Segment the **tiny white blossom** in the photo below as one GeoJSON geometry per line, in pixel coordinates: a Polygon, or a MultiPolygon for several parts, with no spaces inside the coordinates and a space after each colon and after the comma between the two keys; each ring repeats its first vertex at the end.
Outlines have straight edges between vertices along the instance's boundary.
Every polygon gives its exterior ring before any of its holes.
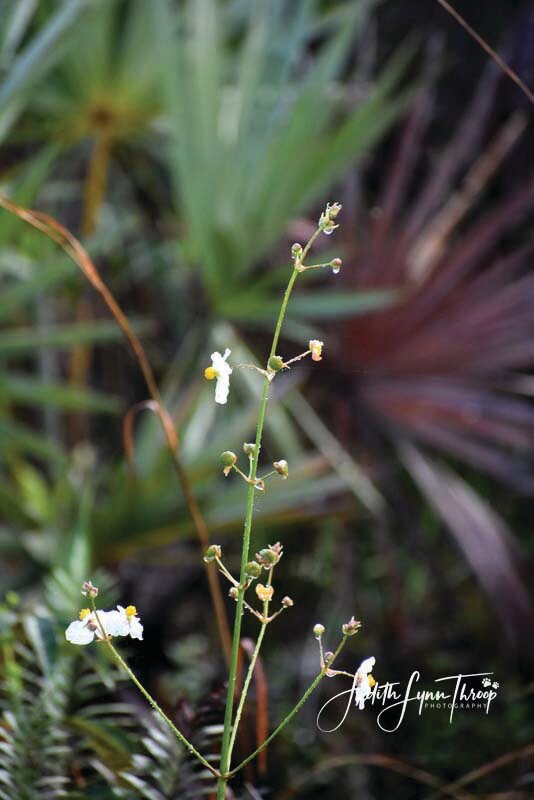
{"type": "Polygon", "coordinates": [[[137,614],[137,609],[133,606],[123,607],[118,605],[116,610],[106,611],[98,609],[96,613],[87,608],[80,611],[79,619],[70,623],[65,633],[66,639],[73,644],[84,645],[89,644],[96,638],[101,641],[106,637],[131,636],[131,638],[142,640],[143,636],[143,627],[137,614]]]}
{"type": "Polygon", "coordinates": [[[107,635],[113,635],[108,628],[108,622],[113,628],[113,619],[109,619],[109,614],[114,612],[98,611],[98,623],[95,613],[87,609],[82,609],[79,615],[79,619],[72,622],[66,630],[65,635],[67,640],[73,644],[84,645],[91,643],[96,637],[101,640],[104,638],[100,625],[103,627],[104,631],[107,635]]]}
{"type": "Polygon", "coordinates": [[[227,360],[231,353],[230,349],[226,348],[223,356],[218,352],[211,353],[212,366],[207,368],[204,373],[206,379],[211,380],[216,379],[215,403],[226,404],[229,391],[229,377],[232,373],[232,368],[228,365],[227,360]]]}
{"type": "Polygon", "coordinates": [[[371,695],[372,687],[375,683],[374,678],[370,675],[375,663],[375,657],[370,657],[361,662],[355,676],[355,691],[354,695],[355,705],[361,710],[364,708],[365,700],[371,695]]]}
{"type": "Polygon", "coordinates": [[[130,605],[125,608],[119,605],[118,606],[118,612],[114,612],[120,616],[120,623],[119,623],[121,631],[118,635],[130,635],[130,638],[142,640],[143,638],[143,626],[141,623],[135,606],[130,605]]]}

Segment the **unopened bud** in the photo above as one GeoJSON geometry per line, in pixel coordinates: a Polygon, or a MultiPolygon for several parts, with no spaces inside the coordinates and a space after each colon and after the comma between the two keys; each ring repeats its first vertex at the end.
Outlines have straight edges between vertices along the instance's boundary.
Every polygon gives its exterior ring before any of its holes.
{"type": "Polygon", "coordinates": [[[327,204],[325,211],[321,215],[319,222],[319,226],[325,234],[331,234],[338,226],[334,222],[342,208],[341,204],[335,203],[331,205],[327,204]]]}
{"type": "Polygon", "coordinates": [[[247,456],[251,457],[254,455],[255,449],[255,443],[249,443],[245,442],[243,445],[243,451],[247,456]]]}
{"type": "Polygon", "coordinates": [[[356,620],[353,615],[348,623],[343,624],[342,629],[343,634],[347,636],[352,636],[357,633],[361,626],[361,622],[356,620]]]}
{"type": "Polygon", "coordinates": [[[322,360],[322,352],[324,344],[321,340],[309,340],[309,349],[311,352],[311,357],[313,361],[317,362],[322,360]]]}
{"type": "Polygon", "coordinates": [[[205,554],[203,559],[205,563],[209,563],[213,561],[217,558],[221,558],[222,554],[222,550],[220,546],[216,544],[213,544],[208,547],[205,554]]]}
{"type": "Polygon", "coordinates": [[[229,476],[228,475],[237,461],[237,456],[231,451],[224,451],[220,457],[220,461],[223,466],[223,472],[225,476],[229,476]]]}
{"type": "Polygon", "coordinates": [[[334,203],[331,205],[327,205],[326,212],[330,220],[335,220],[342,208],[342,205],[339,203],[334,203]]]}
{"type": "Polygon", "coordinates": [[[238,598],[238,589],[234,586],[232,586],[229,590],[228,595],[229,593],[229,597],[235,600],[239,599],[238,598]]]}
{"type": "Polygon", "coordinates": [[[288,608],[294,606],[294,601],[288,596],[286,596],[282,599],[281,604],[284,608],[288,608]]]}
{"type": "Polygon", "coordinates": [[[259,599],[264,602],[267,602],[271,600],[275,589],[271,586],[265,586],[261,584],[257,584],[255,588],[256,593],[259,599]]]}
{"type": "Polygon", "coordinates": [[[339,258],[334,258],[330,263],[331,266],[334,274],[338,274],[342,265],[342,260],[339,258]]]}
{"type": "Polygon", "coordinates": [[[261,573],[262,569],[260,565],[255,561],[251,561],[246,564],[244,569],[245,575],[249,578],[255,579],[259,577],[261,573]]]}
{"type": "Polygon", "coordinates": [[[302,245],[298,243],[294,243],[292,246],[291,251],[292,256],[294,259],[298,259],[302,256],[303,250],[302,245]]]}
{"type": "Polygon", "coordinates": [[[273,463],[273,467],[278,474],[282,476],[283,479],[287,479],[288,475],[288,464],[286,460],[281,460],[273,463]]]}
{"type": "Polygon", "coordinates": [[[256,559],[259,564],[265,568],[268,569],[278,563],[283,554],[283,546],[279,541],[273,545],[269,545],[268,547],[261,550],[256,555],[256,559]]]}
{"type": "Polygon", "coordinates": [[[328,665],[333,661],[334,657],[334,653],[331,651],[327,651],[324,655],[324,660],[326,665],[328,665]]]}
{"type": "Polygon", "coordinates": [[[283,359],[278,355],[274,355],[269,358],[268,362],[268,366],[272,371],[277,372],[283,369],[284,365],[283,359]]]}
{"type": "Polygon", "coordinates": [[[325,628],[322,624],[318,623],[314,626],[313,631],[313,633],[315,637],[319,640],[325,632],[325,628]]]}
{"type": "Polygon", "coordinates": [[[98,587],[94,586],[91,581],[87,581],[83,583],[81,593],[82,595],[91,597],[93,599],[97,597],[99,593],[98,587]]]}

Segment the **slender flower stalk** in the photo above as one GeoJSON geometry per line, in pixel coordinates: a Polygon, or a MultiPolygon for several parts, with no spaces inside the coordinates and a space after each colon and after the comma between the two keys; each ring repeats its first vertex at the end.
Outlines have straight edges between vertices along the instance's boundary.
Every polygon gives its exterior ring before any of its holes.
{"type": "MultiPolygon", "coordinates": [[[[269,377],[264,377],[263,387],[258,418],[253,456],[251,461],[250,480],[247,497],[247,503],[242,546],[241,568],[234,627],[224,722],[224,729],[221,754],[220,770],[223,774],[229,771],[230,741],[232,730],[233,707],[235,694],[240,641],[241,637],[241,626],[244,603],[244,587],[246,580],[245,567],[249,559],[250,542],[255,494],[254,482],[256,478],[270,382],[269,377]]],[[[288,283],[284,296],[273,338],[269,357],[274,357],[290,296],[299,271],[294,267],[288,283]]],[[[218,782],[218,800],[224,800],[226,792],[226,781],[220,778],[218,782]]],[[[316,232],[310,242],[316,237],[316,232]]]]}
{"type": "Polygon", "coordinates": [[[93,612],[101,633],[103,641],[116,661],[147,700],[154,710],[173,732],[180,742],[187,748],[188,752],[195,756],[203,766],[211,772],[214,776],[218,776],[218,772],[195,748],[173,723],[141,683],[128,665],[113,645],[99,616],[99,613],[96,608],[95,600],[91,597],[93,612]]]}
{"type": "MultiPolygon", "coordinates": [[[[268,373],[264,379],[257,424],[253,455],[251,459],[249,485],[242,546],[240,585],[237,592],[237,600],[224,720],[224,728],[221,752],[220,769],[221,776],[226,776],[230,770],[230,759],[242,710],[242,703],[233,723],[233,710],[236,686],[237,672],[246,580],[245,567],[249,560],[250,542],[255,494],[255,484],[267,405],[269,387],[271,380],[268,373]]],[[[310,249],[321,232],[329,233],[335,228],[333,220],[341,208],[335,204],[322,215],[317,228],[303,249],[300,245],[293,245],[294,265],[283,298],[275,329],[267,363],[271,363],[275,357],[285,315],[294,285],[310,249]],[[336,210],[330,219],[329,214],[331,208],[336,210]]],[[[219,777],[218,782],[217,800],[225,800],[227,777],[219,777]]],[[[265,632],[264,628],[260,633],[261,637],[260,646],[265,632]]]]}
{"type": "MultiPolygon", "coordinates": [[[[263,620],[255,647],[250,662],[248,670],[243,686],[233,726],[228,751],[228,761],[231,762],[231,757],[237,734],[240,721],[254,670],[269,620],[269,605],[270,601],[267,597],[263,603],[263,620]]],[[[267,587],[271,587],[273,569],[272,566],[268,573],[267,587]]]]}
{"type": "MultiPolygon", "coordinates": [[[[331,666],[343,648],[347,640],[348,636],[344,635],[341,641],[329,662],[329,664],[324,666],[297,703],[267,739],[252,753],[233,769],[224,775],[220,781],[226,781],[231,777],[236,774],[247,764],[258,756],[290,722],[311,695],[318,685],[327,674],[331,666]]],[[[224,794],[219,796],[224,800],[224,794]]]]}

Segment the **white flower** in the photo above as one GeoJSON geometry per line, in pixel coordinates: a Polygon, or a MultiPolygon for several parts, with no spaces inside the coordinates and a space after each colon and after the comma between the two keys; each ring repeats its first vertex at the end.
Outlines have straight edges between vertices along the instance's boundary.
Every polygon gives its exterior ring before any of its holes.
{"type": "Polygon", "coordinates": [[[109,612],[112,613],[117,613],[120,617],[120,633],[117,635],[130,635],[130,638],[142,640],[143,638],[143,626],[141,623],[135,606],[131,605],[125,608],[119,605],[118,606],[118,612],[109,612]]]}
{"type": "Polygon", "coordinates": [[[355,677],[355,691],[354,695],[355,705],[361,710],[364,708],[365,700],[371,695],[375,680],[370,674],[375,664],[375,657],[369,657],[363,661],[358,668],[355,677]]]}
{"type": "Polygon", "coordinates": [[[106,637],[129,636],[142,641],[143,627],[137,614],[137,609],[133,606],[123,607],[118,605],[116,610],[106,611],[98,609],[96,613],[87,608],[80,610],[79,619],[70,623],[65,633],[66,639],[73,644],[84,645],[89,644],[96,638],[101,641],[106,637]]]}
{"type": "Polygon", "coordinates": [[[230,349],[226,348],[223,356],[218,352],[211,353],[212,366],[207,368],[204,373],[205,379],[210,380],[217,379],[215,395],[215,402],[224,405],[227,401],[229,390],[229,377],[232,373],[232,368],[228,365],[227,360],[231,353],[230,349]]]}
{"type": "Polygon", "coordinates": [[[79,619],[72,622],[66,630],[65,635],[67,640],[74,644],[85,645],[90,643],[94,640],[95,636],[101,640],[104,638],[100,625],[103,627],[104,631],[107,635],[113,635],[108,628],[108,622],[113,628],[113,619],[109,619],[109,614],[114,612],[98,611],[98,623],[95,613],[86,608],[80,611],[79,619]]]}

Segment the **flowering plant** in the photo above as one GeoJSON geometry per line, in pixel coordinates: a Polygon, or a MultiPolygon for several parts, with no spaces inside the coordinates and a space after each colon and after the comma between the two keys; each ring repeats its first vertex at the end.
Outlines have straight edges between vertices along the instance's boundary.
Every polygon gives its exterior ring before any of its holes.
{"type": "Polygon", "coordinates": [[[229,782],[244,766],[257,757],[293,718],[324,677],[348,676],[355,682],[355,705],[362,710],[375,682],[371,674],[375,661],[374,657],[364,659],[354,675],[343,670],[334,669],[334,664],[348,639],[357,633],[362,624],[353,617],[342,626],[340,641],[334,651],[324,651],[323,646],[324,626],[318,622],[312,630],[319,645],[319,669],[315,678],[298,701],[271,734],[249,755],[236,765],[232,766],[232,756],[249,689],[268,625],[295,604],[289,596],[283,596],[277,609],[270,608],[275,594],[274,573],[283,555],[283,547],[279,542],[262,549],[251,558],[251,540],[255,497],[258,491],[265,491],[269,480],[275,476],[287,481],[290,473],[285,457],[273,462],[272,469],[262,475],[258,474],[263,432],[268,404],[270,384],[282,373],[309,356],[314,363],[322,361],[324,344],[320,339],[310,339],[306,351],[286,360],[279,352],[281,331],[292,291],[299,275],[309,270],[327,268],[338,274],[342,265],[339,257],[324,263],[306,264],[306,258],[320,233],[331,235],[338,226],[339,203],[328,204],[319,219],[317,227],[305,246],[296,243],[291,248],[292,269],[281,304],[269,353],[263,367],[250,364],[230,364],[231,349],[211,354],[212,364],[204,370],[205,379],[215,382],[215,403],[226,404],[230,395],[230,377],[236,368],[252,369],[264,379],[254,442],[244,442],[241,449],[249,464],[242,470],[235,452],[226,449],[220,458],[223,474],[228,477],[234,471],[248,486],[239,574],[235,577],[224,563],[222,549],[218,544],[209,544],[206,527],[177,452],[177,437],[171,417],[164,406],[149,364],[141,344],[129,325],[126,317],[107,288],[86,252],[72,234],[47,215],[29,211],[0,196],[0,204],[51,237],[73,258],[102,297],[127,337],[138,360],[151,398],[133,408],[125,420],[125,429],[131,424],[131,413],[146,407],[158,416],[201,543],[221,641],[229,667],[223,731],[220,755],[202,755],[169,718],[135,675],[114,644],[115,639],[128,636],[133,639],[143,640],[143,626],[135,605],[106,610],[97,608],[98,588],[88,581],[83,584],[82,593],[91,606],[82,608],[77,619],[71,622],[65,632],[66,639],[73,645],[88,645],[96,641],[102,643],[176,737],[217,781],[217,800],[225,800],[229,782]],[[236,706],[236,691],[242,620],[245,610],[258,620],[260,627],[236,706]],[[216,570],[230,583],[229,595],[236,604],[233,634],[230,638],[216,570]]]}

